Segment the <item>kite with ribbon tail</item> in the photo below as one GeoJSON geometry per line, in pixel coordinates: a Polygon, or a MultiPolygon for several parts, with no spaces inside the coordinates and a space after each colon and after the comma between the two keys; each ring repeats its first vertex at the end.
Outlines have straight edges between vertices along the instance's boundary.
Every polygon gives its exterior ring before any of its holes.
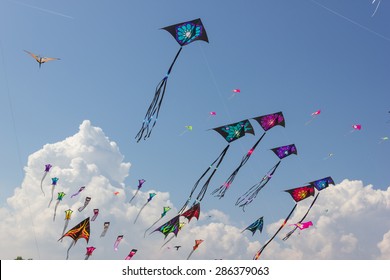
{"type": "Polygon", "coordinates": [[[195,41],[200,40],[208,42],[208,38],[204,27],[200,18],[187,22],[183,22],[162,28],[170,33],[175,39],[180,46],[180,48],[177,53],[165,76],[156,87],[155,94],[153,99],[145,115],[141,128],[135,138],[139,142],[143,138],[144,140],[150,137],[152,130],[155,125],[157,121],[161,105],[164,97],[167,84],[168,78],[179,55],[183,47],[195,41]]]}
{"type": "Polygon", "coordinates": [[[71,195],[71,199],[72,198],[76,196],[85,189],[85,186],[81,186],[83,187],[80,187],[78,191],[75,193],[71,195]]]}
{"type": "Polygon", "coordinates": [[[195,240],[195,245],[194,245],[192,250],[189,255],[188,254],[187,260],[191,257],[194,252],[204,240],[198,239],[200,240],[195,240]]]}
{"type": "Polygon", "coordinates": [[[279,160],[267,173],[261,180],[261,181],[254,185],[245,193],[237,199],[236,206],[242,207],[243,211],[245,211],[245,207],[251,203],[255,199],[257,195],[261,190],[271,179],[282,160],[292,154],[297,155],[297,150],[295,144],[289,144],[291,145],[282,146],[271,149],[274,153],[278,156],[279,160]]]}
{"type": "Polygon", "coordinates": [[[145,183],[145,180],[143,179],[139,179],[139,183],[136,191],[132,198],[130,199],[129,203],[131,203],[134,198],[135,198],[143,184],[145,183]]]}
{"type": "Polygon", "coordinates": [[[117,238],[114,244],[114,250],[117,251],[118,251],[118,247],[120,242],[123,238],[124,237],[123,235],[119,235],[118,237],[117,235],[117,238]]]}
{"type": "Polygon", "coordinates": [[[125,259],[126,260],[131,260],[134,255],[136,254],[137,250],[138,249],[132,249],[128,255],[125,259]]]}
{"type": "Polygon", "coordinates": [[[96,248],[92,246],[88,247],[85,249],[87,250],[86,253],[85,260],[88,260],[90,256],[91,256],[93,252],[96,248]]]}
{"type": "MultiPolygon", "coordinates": [[[[68,226],[69,222],[70,218],[71,220],[71,214],[74,212],[70,209],[64,211],[65,213],[65,222],[62,234],[63,236],[68,226]]],[[[61,241],[62,243],[62,240],[61,241]]]]}
{"type": "Polygon", "coordinates": [[[292,189],[286,190],[292,197],[295,201],[297,203],[311,196],[314,196],[315,192],[315,188],[318,191],[314,199],[308,208],[306,212],[302,218],[296,223],[297,225],[289,232],[286,235],[283,239],[283,241],[286,241],[295,231],[295,230],[300,227],[298,225],[303,223],[304,220],[310,211],[312,207],[316,201],[320,193],[320,191],[326,188],[330,185],[334,185],[334,182],[331,176],[314,181],[310,182],[309,184],[305,186],[292,189]]]}
{"type": "Polygon", "coordinates": [[[51,194],[51,200],[49,201],[48,208],[50,207],[52,200],[53,202],[54,190],[55,186],[56,186],[59,179],[60,178],[55,177],[50,179],[52,180],[52,182],[51,187],[52,185],[51,194]]]}
{"type": "Polygon", "coordinates": [[[104,237],[106,233],[107,232],[110,225],[110,222],[104,222],[103,229],[102,233],[101,233],[100,237],[104,237]]]}
{"type": "Polygon", "coordinates": [[[148,203],[152,200],[155,195],[156,197],[156,193],[149,193],[149,197],[146,202],[141,208],[138,213],[134,221],[134,225],[135,224],[138,218],[142,211],[148,203]]]}
{"type": "Polygon", "coordinates": [[[278,125],[285,127],[285,120],[282,112],[274,113],[254,118],[253,119],[257,121],[263,129],[264,133],[262,135],[242,159],[241,162],[235,170],[231,174],[227,180],[218,188],[214,190],[211,194],[217,197],[222,198],[230,187],[239,171],[244,166],[251,156],[258,145],[266,134],[267,131],[274,127],[278,125]]]}
{"type": "Polygon", "coordinates": [[[84,205],[78,208],[79,213],[80,212],[84,210],[87,205],[88,205],[91,200],[91,197],[86,197],[84,203],[84,205]]]}
{"type": "Polygon", "coordinates": [[[62,200],[63,198],[66,194],[63,192],[58,192],[57,202],[55,206],[54,211],[53,221],[55,221],[56,214],[57,208],[59,204],[62,200]]]}
{"type": "Polygon", "coordinates": [[[87,218],[65,233],[58,241],[60,241],[65,237],[67,236],[73,239],[73,240],[68,249],[66,259],[70,258],[69,257],[69,251],[73,245],[74,246],[77,242],[78,240],[84,238],[88,244],[90,233],[90,219],[89,217],[87,218]]]}
{"type": "Polygon", "coordinates": [[[47,164],[46,163],[45,168],[40,184],[41,190],[45,197],[45,194],[43,190],[43,182],[50,170],[52,166],[51,164],[47,164]]]}
{"type": "Polygon", "coordinates": [[[262,233],[263,227],[263,217],[261,217],[255,221],[242,231],[243,233],[246,230],[248,230],[252,232],[252,237],[258,229],[259,233],[262,233]]]}
{"type": "Polygon", "coordinates": [[[95,220],[97,217],[99,213],[99,209],[93,209],[93,211],[94,215],[92,216],[91,221],[95,221],[95,220]]]}
{"type": "Polygon", "coordinates": [[[150,229],[163,218],[166,214],[171,208],[169,206],[165,206],[164,208],[163,206],[163,212],[161,214],[160,218],[153,223],[150,227],[145,230],[144,237],[145,237],[148,230],[150,229]]]}

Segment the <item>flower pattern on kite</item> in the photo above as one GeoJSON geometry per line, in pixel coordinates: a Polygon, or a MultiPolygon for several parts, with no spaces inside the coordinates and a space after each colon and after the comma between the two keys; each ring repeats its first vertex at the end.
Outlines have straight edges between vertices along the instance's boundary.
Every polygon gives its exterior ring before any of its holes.
{"type": "Polygon", "coordinates": [[[284,191],[287,192],[291,195],[295,202],[298,202],[307,198],[310,196],[314,196],[315,190],[313,185],[308,185],[304,186],[287,190],[284,191]]]}

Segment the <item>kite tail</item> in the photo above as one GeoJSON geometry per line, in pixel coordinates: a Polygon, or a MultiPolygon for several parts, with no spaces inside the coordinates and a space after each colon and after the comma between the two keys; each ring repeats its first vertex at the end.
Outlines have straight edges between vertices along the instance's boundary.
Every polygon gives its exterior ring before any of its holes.
{"type": "MultiPolygon", "coordinates": [[[[65,223],[64,228],[62,233],[62,237],[64,235],[69,222],[69,220],[65,220],[65,223]]],[[[59,240],[62,242],[63,240],[64,239],[59,240]]]]}
{"type": "Polygon", "coordinates": [[[83,260],[88,260],[90,255],[86,255],[85,259],[83,260]]]}
{"type": "MultiPolygon", "coordinates": [[[[303,221],[306,217],[310,211],[312,207],[316,201],[319,195],[319,193],[318,193],[309,207],[307,211],[300,221],[297,223],[302,223],[303,221]]],[[[295,231],[298,227],[299,226],[295,226],[291,231],[286,234],[286,235],[283,239],[283,241],[286,241],[295,231]]]]}
{"type": "Polygon", "coordinates": [[[276,236],[285,225],[297,206],[297,204],[295,204],[295,205],[291,211],[282,224],[272,237],[264,244],[256,254],[253,259],[254,260],[258,260],[260,256],[263,251],[268,245],[276,236]]]}
{"type": "Polygon", "coordinates": [[[208,185],[215,173],[222,161],[228,150],[230,146],[231,145],[227,145],[217,158],[210,165],[201,176],[194,185],[191,191],[190,195],[188,199],[178,213],[183,213],[186,208],[192,197],[192,196],[198,185],[203,178],[214,165],[216,163],[217,163],[214,170],[205,183],[202,188],[197,198],[199,201],[203,199],[203,195],[204,196],[207,189],[208,185]]]}
{"type": "Polygon", "coordinates": [[[188,256],[187,259],[188,261],[189,259],[192,255],[195,250],[192,250],[188,256]]]}
{"type": "Polygon", "coordinates": [[[47,172],[44,172],[44,174],[41,180],[40,186],[41,190],[45,197],[45,194],[43,190],[43,182],[47,174],[47,172]]]}
{"type": "Polygon", "coordinates": [[[275,166],[271,168],[267,174],[262,179],[262,180],[250,188],[248,191],[238,198],[235,205],[241,207],[245,213],[245,207],[251,203],[257,196],[257,195],[261,190],[270,180],[281,162],[280,160],[275,166]]]}
{"type": "Polygon", "coordinates": [[[56,213],[57,208],[60,201],[58,199],[58,201],[55,206],[54,211],[53,221],[55,221],[56,213]]]}
{"type": "Polygon", "coordinates": [[[165,93],[168,77],[182,49],[181,46],[175,57],[166,75],[159,83],[156,88],[154,97],[145,115],[143,123],[141,128],[136,136],[137,142],[139,142],[142,138],[145,140],[150,137],[153,128],[156,124],[160,109],[165,93]]]}
{"type": "Polygon", "coordinates": [[[146,236],[146,234],[148,230],[149,230],[156,224],[160,221],[162,217],[160,218],[156,221],[148,228],[145,230],[144,235],[144,239],[146,236]]]}
{"type": "Polygon", "coordinates": [[[242,159],[241,162],[237,168],[236,168],[225,182],[225,183],[211,193],[213,195],[215,195],[215,197],[219,197],[220,199],[224,196],[226,192],[230,187],[239,171],[246,163],[264,136],[265,136],[266,132],[263,133],[263,134],[257,141],[253,146],[242,159]]]}
{"type": "Polygon", "coordinates": [[[74,240],[73,240],[68,249],[67,252],[66,260],[68,260],[69,256],[69,252],[72,246],[75,245],[76,241],[74,240]]]}
{"type": "Polygon", "coordinates": [[[107,231],[108,230],[104,229],[100,236],[100,237],[104,237],[107,231]]]}
{"type": "Polygon", "coordinates": [[[135,224],[140,214],[144,208],[147,204],[149,202],[146,202],[141,208],[136,217],[134,221],[134,225],[135,224]]]}
{"type": "Polygon", "coordinates": [[[135,193],[131,199],[130,199],[129,203],[131,203],[137,194],[138,194],[139,190],[138,188],[135,193]]]}
{"type": "Polygon", "coordinates": [[[160,250],[162,248],[170,242],[175,236],[176,235],[172,235],[161,247],[160,250]]]}
{"type": "Polygon", "coordinates": [[[51,200],[49,201],[48,208],[49,208],[53,200],[54,189],[54,185],[52,189],[52,193],[51,200]]]}

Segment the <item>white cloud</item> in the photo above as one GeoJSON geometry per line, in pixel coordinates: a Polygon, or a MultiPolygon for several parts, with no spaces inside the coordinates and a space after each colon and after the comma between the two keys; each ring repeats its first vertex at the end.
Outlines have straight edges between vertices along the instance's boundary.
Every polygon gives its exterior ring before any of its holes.
{"type": "MultiPolygon", "coordinates": [[[[124,259],[131,249],[136,248],[138,252],[134,259],[187,259],[196,238],[205,240],[190,259],[251,259],[262,245],[259,239],[266,241],[279,227],[284,217],[277,222],[265,225],[261,238],[258,232],[253,236],[234,225],[243,224],[239,221],[232,221],[229,215],[215,208],[203,213],[199,221],[193,220],[183,228],[179,235],[162,248],[160,246],[172,236],[165,240],[160,232],[149,233],[156,227],[174,216],[178,210],[170,201],[170,194],[152,189],[142,189],[132,203],[128,203],[135,191],[134,187],[125,186],[124,180],[128,176],[131,165],[124,158],[116,144],[108,139],[100,128],[93,127],[89,121],[84,121],[76,134],[58,143],[48,144],[29,157],[24,179],[21,185],[7,201],[7,205],[0,209],[0,259],[12,259],[18,256],[36,259],[64,259],[71,239],[66,236],[62,242],[58,242],[64,226],[64,211],[69,208],[74,211],[68,227],[69,229],[85,218],[93,215],[92,210],[99,207],[100,213],[96,220],[91,222],[91,235],[88,246],[83,238],[70,250],[70,259],[83,259],[87,246],[97,247],[90,259],[124,259]],[[169,206],[173,209],[144,237],[144,231],[160,217],[164,206],[169,206]],[[44,167],[48,163],[54,165],[44,182],[45,197],[41,192],[40,185],[44,167]],[[57,192],[64,191],[66,195],[58,206],[56,220],[52,221],[57,192]],[[54,191],[55,196],[52,205],[48,207],[51,194],[51,177],[58,177],[59,181],[54,191]],[[134,220],[149,196],[149,191],[157,194],[150,203],[146,204],[135,225],[134,220]],[[109,221],[111,225],[105,237],[100,238],[104,221],[109,221]],[[90,204],[81,212],[77,211],[87,196],[91,197],[90,204]],[[117,235],[125,235],[116,252],[113,248],[117,235]],[[86,186],[84,191],[71,199],[71,195],[77,192],[81,186],[86,186]],[[179,250],[174,249],[176,245],[181,246],[179,250]]],[[[286,241],[280,240],[291,228],[290,224],[300,220],[311,201],[301,201],[294,214],[285,227],[263,252],[261,259],[390,259],[390,188],[386,190],[375,190],[372,185],[365,186],[359,181],[345,180],[322,191],[306,220],[313,221],[314,226],[302,231],[297,231],[286,241]]]]}

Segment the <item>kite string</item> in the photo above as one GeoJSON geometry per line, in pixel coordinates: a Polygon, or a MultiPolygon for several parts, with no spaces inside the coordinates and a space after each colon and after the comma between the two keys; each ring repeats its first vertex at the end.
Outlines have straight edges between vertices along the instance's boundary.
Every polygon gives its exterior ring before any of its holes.
{"type": "MultiPolygon", "coordinates": [[[[17,133],[15,118],[12,99],[10,93],[9,84],[6,69],[6,65],[4,55],[3,46],[3,42],[4,41],[0,40],[0,47],[2,63],[4,71],[4,73],[5,85],[9,104],[12,123],[15,140],[15,144],[16,146],[19,164],[22,171],[22,174],[24,174],[24,170],[21,158],[21,155],[19,141],[17,133]]],[[[41,258],[37,239],[35,230],[35,226],[33,221],[33,217],[29,200],[26,197],[27,205],[29,210],[30,220],[32,227],[32,228],[34,239],[35,244],[39,260],[41,258]]]]}

